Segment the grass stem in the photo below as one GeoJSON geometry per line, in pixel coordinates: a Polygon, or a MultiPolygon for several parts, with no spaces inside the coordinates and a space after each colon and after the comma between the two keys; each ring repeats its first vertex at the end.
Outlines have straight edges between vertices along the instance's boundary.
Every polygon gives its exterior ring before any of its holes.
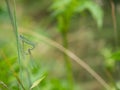
{"type": "MultiPolygon", "coordinates": [[[[65,54],[67,53],[63,53],[65,62],[66,70],[67,74],[67,78],[69,85],[69,90],[73,90],[74,87],[73,86],[74,82],[73,84],[73,78],[72,69],[72,65],[69,59],[68,55],[65,54]]],[[[67,37],[67,33],[62,33],[61,35],[62,37],[63,47],[67,49],[68,49],[68,42],[67,37]]]]}
{"type": "Polygon", "coordinates": [[[22,82],[22,71],[21,58],[21,53],[20,55],[21,50],[20,52],[21,48],[20,43],[18,30],[16,20],[16,9],[15,0],[13,0],[14,13],[13,11],[13,14],[10,6],[10,1],[9,0],[5,0],[7,5],[8,11],[10,18],[13,29],[13,30],[15,34],[16,39],[17,51],[18,57],[18,61],[20,72],[20,79],[22,82]]]}

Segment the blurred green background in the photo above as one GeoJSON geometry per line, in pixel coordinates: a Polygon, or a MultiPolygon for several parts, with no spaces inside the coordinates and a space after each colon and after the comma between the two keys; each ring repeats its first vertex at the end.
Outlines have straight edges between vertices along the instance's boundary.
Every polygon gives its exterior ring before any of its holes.
{"type": "MultiPolygon", "coordinates": [[[[30,90],[31,86],[43,77],[46,77],[36,85],[32,90],[105,90],[105,88],[101,85],[85,70],[78,64],[68,57],[68,63],[71,65],[66,64],[64,60],[66,56],[59,50],[54,47],[50,46],[49,43],[44,43],[44,40],[40,40],[32,35],[31,31],[37,33],[35,34],[43,35],[49,39],[51,39],[62,45],[71,51],[85,62],[94,70],[112,87],[111,90],[120,90],[120,51],[119,47],[120,43],[119,41],[120,37],[119,38],[120,20],[120,0],[16,0],[16,18],[18,30],[19,34],[25,37],[22,41],[20,38],[21,51],[22,77],[21,81],[26,90],[30,90]],[[28,50],[32,47],[31,42],[36,46],[32,50],[28,50]],[[29,43],[25,43],[28,41],[29,43]],[[72,78],[72,80],[69,79],[72,78]]],[[[0,90],[22,90],[17,79],[16,81],[15,72],[19,76],[20,71],[17,52],[16,40],[9,16],[8,9],[5,0],[0,1],[0,90]]],[[[10,0],[10,8],[13,13],[14,7],[13,1],[15,0],[10,0]]]]}

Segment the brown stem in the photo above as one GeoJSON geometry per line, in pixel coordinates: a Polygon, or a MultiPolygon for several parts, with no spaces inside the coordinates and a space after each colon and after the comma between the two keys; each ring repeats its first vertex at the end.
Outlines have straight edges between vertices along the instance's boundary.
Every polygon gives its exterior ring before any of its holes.
{"type": "Polygon", "coordinates": [[[110,0],[111,8],[112,18],[113,22],[114,32],[115,44],[117,50],[118,47],[118,41],[117,28],[116,18],[115,11],[115,5],[113,1],[114,0],[110,0]]]}

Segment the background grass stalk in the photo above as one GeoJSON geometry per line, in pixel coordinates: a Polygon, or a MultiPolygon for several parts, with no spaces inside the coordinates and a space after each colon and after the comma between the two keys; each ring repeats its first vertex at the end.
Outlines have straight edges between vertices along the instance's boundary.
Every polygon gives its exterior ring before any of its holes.
{"type": "MultiPolygon", "coordinates": [[[[74,85],[73,80],[72,67],[71,63],[68,56],[64,53],[63,52],[65,64],[67,73],[67,78],[69,85],[69,90],[73,90],[73,83],[74,85]]],[[[64,48],[68,49],[68,42],[67,37],[67,33],[61,33],[63,46],[64,48]]]]}
{"type": "MultiPolygon", "coordinates": [[[[58,16],[57,19],[58,24],[58,28],[60,32],[62,39],[62,44],[64,48],[68,49],[68,41],[67,37],[70,25],[70,13],[66,12],[68,14],[63,13],[63,14],[58,16]]],[[[74,88],[73,76],[72,71],[72,66],[68,56],[67,57],[66,53],[63,53],[64,59],[66,70],[67,77],[68,85],[69,90],[73,90],[74,88]]]]}

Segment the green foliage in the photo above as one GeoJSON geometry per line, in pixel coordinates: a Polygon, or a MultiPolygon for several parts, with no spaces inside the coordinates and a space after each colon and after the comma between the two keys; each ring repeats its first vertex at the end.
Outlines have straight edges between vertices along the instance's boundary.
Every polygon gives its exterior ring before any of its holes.
{"type": "Polygon", "coordinates": [[[0,73],[0,80],[1,80],[8,84],[8,82],[9,82],[7,78],[3,78],[5,77],[9,77],[9,72],[10,74],[9,69],[5,62],[2,57],[0,60],[0,71],[3,71],[1,72],[0,73]],[[6,67],[3,66],[5,66],[6,64],[6,67]],[[6,75],[6,73],[7,73],[7,74],[6,75]]]}
{"type": "MultiPolygon", "coordinates": [[[[7,32],[4,37],[4,34],[1,41],[0,39],[0,51],[4,51],[5,57],[9,60],[6,62],[4,57],[0,56],[0,83],[0,89],[4,90],[8,88],[10,88],[10,90],[16,90],[20,89],[21,85],[27,90],[31,89],[34,90],[70,90],[75,84],[75,88],[72,89],[75,90],[81,90],[78,88],[76,89],[76,83],[74,84],[71,78],[72,74],[71,64],[68,59],[70,59],[64,54],[66,61],[66,65],[68,68],[68,72],[66,72],[68,75],[68,80],[59,77],[57,78],[53,78],[49,77],[49,74],[47,70],[46,73],[48,73],[48,79],[45,74],[44,76],[45,71],[44,69],[48,66],[43,65],[43,67],[40,66],[41,61],[38,57],[37,59],[39,63],[36,63],[36,58],[32,57],[32,52],[35,47],[35,44],[30,40],[32,37],[24,35],[20,35],[18,31],[17,30],[16,14],[15,10],[13,10],[14,14],[9,12],[13,26],[16,38],[17,44],[17,46],[14,41],[12,41],[10,37],[9,42],[5,42],[7,35],[13,36],[12,35],[12,34],[8,32],[9,25],[5,24],[7,25],[3,27],[7,27],[7,32]],[[22,73],[22,78],[19,78],[18,73],[22,73]],[[15,50],[17,49],[19,58],[18,59],[15,50]],[[16,63],[16,59],[17,60],[20,59],[20,62],[16,63]],[[22,72],[20,72],[20,67],[22,70],[22,72]],[[9,67],[8,63],[9,64],[11,65],[9,67]],[[12,42],[12,46],[11,48],[11,44],[12,42]],[[14,76],[17,75],[18,75],[18,76],[14,76]]],[[[102,9],[99,5],[93,1],[95,0],[51,0],[53,1],[52,5],[50,9],[52,13],[53,17],[57,19],[57,23],[59,31],[61,34],[63,41],[63,46],[68,49],[68,44],[67,33],[69,32],[72,19],[74,15],[80,14],[84,12],[89,12],[87,16],[92,16],[96,22],[98,27],[102,27],[103,17],[103,13],[102,9]]],[[[43,13],[44,9],[42,8],[46,8],[48,7],[44,6],[48,4],[47,0],[36,0],[38,1],[28,0],[18,0],[18,2],[22,2],[18,4],[18,13],[20,10],[20,14],[23,8],[19,6],[21,4],[27,8],[28,7],[26,14],[27,13],[31,11],[32,15],[31,16],[37,12],[39,15],[39,11],[43,9],[43,13]],[[37,5],[41,7],[36,8],[37,5]]],[[[120,62],[120,53],[119,51],[114,53],[110,49],[106,49],[102,51],[103,56],[104,54],[105,62],[105,67],[106,67],[110,70],[114,70],[116,62],[120,62]]],[[[9,16],[6,12],[7,9],[0,3],[0,20],[4,20],[9,16]]],[[[120,87],[120,83],[118,81],[117,83],[117,87],[120,87]]],[[[33,24],[35,28],[39,22],[33,24]]],[[[39,33],[44,34],[44,33],[39,31],[39,33]]],[[[0,31],[0,34],[3,30],[4,32],[4,29],[0,31]]],[[[49,13],[45,15],[49,16],[49,13]]],[[[81,86],[78,84],[79,87],[83,87],[81,86]]],[[[44,15],[45,14],[41,15],[43,17],[44,15]]],[[[49,63],[49,60],[46,61],[49,63]]],[[[25,20],[23,20],[24,24],[25,20]]],[[[114,87],[112,88],[115,90],[114,87]]],[[[8,9],[10,8],[9,6],[8,9]]],[[[28,17],[30,16],[25,16],[28,17]]],[[[39,17],[38,15],[37,18],[39,17]]]]}
{"type": "MultiPolygon", "coordinates": [[[[106,48],[106,49],[103,50],[102,53],[105,59],[105,65],[106,69],[108,72],[109,75],[110,73],[109,78],[111,79],[111,83],[113,83],[113,90],[119,90],[120,88],[118,87],[120,87],[118,82],[114,81],[114,77],[111,75],[113,75],[115,71],[117,66],[117,65],[115,64],[120,62],[120,52],[118,51],[119,52],[114,52],[113,54],[112,50],[106,48]]],[[[118,69],[118,73],[119,75],[119,71],[118,69]]]]}
{"type": "Polygon", "coordinates": [[[106,49],[103,50],[102,53],[105,59],[105,66],[109,68],[110,69],[116,68],[115,67],[115,65],[116,61],[120,61],[120,51],[112,52],[112,50],[106,48],[106,49]]]}
{"type": "Polygon", "coordinates": [[[77,12],[81,12],[85,10],[87,10],[91,13],[93,17],[96,21],[99,28],[102,27],[103,19],[103,12],[100,6],[93,2],[94,1],[88,0],[83,0],[85,1],[81,1],[79,6],[76,8],[77,12]]]}
{"type": "Polygon", "coordinates": [[[7,20],[8,20],[7,16],[8,17],[7,13],[6,8],[5,8],[3,3],[1,3],[0,6],[0,20],[2,20],[2,22],[0,22],[1,23],[6,21],[7,20]]]}
{"type": "Polygon", "coordinates": [[[106,48],[106,49],[103,50],[102,53],[105,59],[105,66],[111,70],[115,67],[115,61],[112,57],[111,59],[112,53],[112,51],[111,50],[106,48]]]}
{"type": "Polygon", "coordinates": [[[4,83],[5,82],[0,81],[0,89],[9,90],[8,86],[4,83]]]}
{"type": "Polygon", "coordinates": [[[117,51],[113,53],[111,57],[113,59],[116,61],[120,61],[120,51],[117,51]]]}
{"type": "MultiPolygon", "coordinates": [[[[98,27],[100,28],[102,26],[102,22],[103,14],[102,9],[97,4],[90,0],[54,0],[52,5],[51,8],[52,13],[53,11],[53,16],[56,17],[57,21],[57,23],[59,31],[61,34],[63,46],[68,49],[68,45],[69,47],[68,42],[67,35],[70,28],[70,23],[72,18],[75,14],[80,13],[86,10],[90,11],[90,12],[94,18],[97,22],[98,27]]],[[[68,86],[70,87],[69,90],[73,90],[74,89],[73,85],[74,87],[74,82],[72,72],[72,66],[70,61],[69,60],[68,55],[67,57],[65,53],[64,55],[65,65],[66,66],[67,76],[68,81],[69,85],[68,86]]]]}
{"type": "Polygon", "coordinates": [[[96,21],[99,28],[102,26],[103,18],[103,12],[101,8],[98,4],[94,3],[94,1],[90,0],[54,0],[53,5],[52,4],[51,8],[53,11],[53,16],[57,17],[58,19],[58,25],[60,25],[59,28],[61,28],[61,31],[64,26],[62,25],[65,25],[70,22],[71,19],[74,14],[83,12],[83,11],[87,10],[91,13],[93,17],[96,21]]]}

